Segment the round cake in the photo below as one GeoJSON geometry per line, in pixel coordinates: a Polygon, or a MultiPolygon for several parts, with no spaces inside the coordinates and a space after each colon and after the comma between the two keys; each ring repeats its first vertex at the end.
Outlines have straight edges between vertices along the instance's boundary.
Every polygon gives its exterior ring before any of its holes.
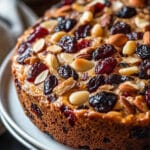
{"type": "Polygon", "coordinates": [[[39,19],[35,25],[27,30],[18,40],[12,62],[12,72],[19,99],[26,114],[37,127],[42,131],[50,135],[56,140],[62,143],[75,148],[85,148],[93,150],[121,150],[145,150],[150,148],[150,1],[140,0],[64,0],[46,12],[43,18],[39,19]]]}

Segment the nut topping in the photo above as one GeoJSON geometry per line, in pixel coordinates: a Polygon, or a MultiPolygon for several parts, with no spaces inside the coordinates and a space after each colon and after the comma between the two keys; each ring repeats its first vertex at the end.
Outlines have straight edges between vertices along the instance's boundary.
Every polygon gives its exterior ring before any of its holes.
{"type": "Polygon", "coordinates": [[[85,91],[79,91],[72,93],[69,98],[70,103],[74,105],[78,105],[82,104],[87,101],[88,101],[89,96],[89,92],[85,91]]]}
{"type": "Polygon", "coordinates": [[[35,78],[34,83],[36,85],[42,83],[46,78],[48,76],[49,70],[46,70],[42,72],[35,78]]]}
{"type": "Polygon", "coordinates": [[[37,53],[43,50],[43,49],[45,45],[45,40],[43,38],[38,40],[34,43],[33,47],[33,51],[36,53],[37,53]]]}

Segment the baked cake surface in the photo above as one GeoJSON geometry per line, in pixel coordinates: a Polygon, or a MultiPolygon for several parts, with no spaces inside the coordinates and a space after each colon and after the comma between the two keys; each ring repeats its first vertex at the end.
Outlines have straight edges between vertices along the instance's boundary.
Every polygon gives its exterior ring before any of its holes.
{"type": "Polygon", "coordinates": [[[64,0],[59,4],[46,12],[43,18],[39,19],[35,25],[27,30],[18,40],[12,62],[12,72],[18,96],[26,114],[39,129],[53,136],[53,138],[60,142],[75,148],[104,149],[104,150],[115,149],[137,149],[141,150],[150,148],[150,2],[142,0],[92,0],[64,0]]]}

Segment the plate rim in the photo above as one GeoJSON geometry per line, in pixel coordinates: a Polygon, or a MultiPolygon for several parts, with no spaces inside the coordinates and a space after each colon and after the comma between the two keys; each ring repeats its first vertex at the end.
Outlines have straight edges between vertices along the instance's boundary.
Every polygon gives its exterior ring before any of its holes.
{"type": "Polygon", "coordinates": [[[34,145],[39,148],[46,150],[49,150],[53,148],[51,147],[52,148],[48,148],[43,144],[34,139],[32,136],[27,133],[16,124],[14,120],[10,117],[8,113],[4,108],[4,107],[2,103],[2,87],[1,89],[2,82],[2,78],[6,68],[9,64],[11,60],[11,58],[14,52],[14,48],[5,58],[2,63],[0,67],[0,73],[1,71],[0,78],[0,112],[8,123],[23,137],[28,141],[30,141],[34,145]]]}
{"type": "Polygon", "coordinates": [[[0,114],[0,118],[3,123],[5,127],[14,138],[21,143],[26,147],[32,150],[38,150],[32,145],[30,145],[32,144],[27,141],[16,132],[18,131],[14,131],[16,130],[12,128],[10,124],[9,126],[9,124],[2,115],[3,114],[0,114]]]}

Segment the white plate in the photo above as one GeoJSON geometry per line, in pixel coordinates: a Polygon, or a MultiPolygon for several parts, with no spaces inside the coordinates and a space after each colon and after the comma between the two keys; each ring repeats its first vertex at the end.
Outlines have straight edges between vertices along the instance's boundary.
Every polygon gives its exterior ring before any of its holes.
{"type": "Polygon", "coordinates": [[[57,142],[49,136],[40,131],[25,115],[17,97],[17,96],[14,85],[12,80],[11,73],[11,63],[10,59],[12,55],[12,51],[6,58],[3,63],[0,69],[0,111],[5,120],[12,126],[12,128],[16,130],[18,134],[26,140],[33,144],[35,146],[43,150],[73,150],[73,149],[66,146],[57,142]]]}
{"type": "Polygon", "coordinates": [[[3,123],[7,129],[18,141],[31,150],[37,150],[37,148],[36,148],[27,141],[25,139],[21,138],[19,134],[9,125],[2,115],[0,116],[2,117],[0,117],[3,122],[3,123]]]}

